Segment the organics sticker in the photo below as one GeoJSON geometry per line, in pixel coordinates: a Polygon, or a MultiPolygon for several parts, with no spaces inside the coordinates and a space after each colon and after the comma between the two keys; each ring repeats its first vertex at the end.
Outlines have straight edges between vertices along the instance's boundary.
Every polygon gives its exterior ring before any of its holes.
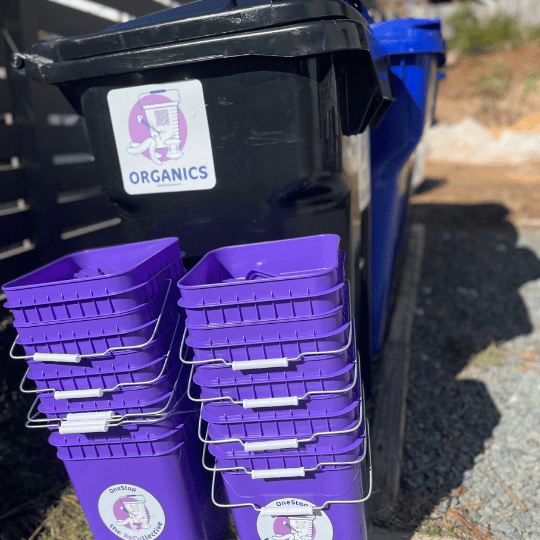
{"type": "Polygon", "coordinates": [[[129,484],[117,484],[111,486],[101,493],[98,503],[98,511],[103,521],[109,530],[119,537],[128,540],[152,540],[156,538],[163,532],[165,525],[165,514],[162,507],[153,495],[140,487],[129,484]]]}
{"type": "Polygon", "coordinates": [[[210,189],[214,187],[216,182],[210,137],[202,85],[198,79],[160,85],[149,85],[111,90],[107,97],[124,188],[130,195],[178,191],[188,191],[210,189]]]}

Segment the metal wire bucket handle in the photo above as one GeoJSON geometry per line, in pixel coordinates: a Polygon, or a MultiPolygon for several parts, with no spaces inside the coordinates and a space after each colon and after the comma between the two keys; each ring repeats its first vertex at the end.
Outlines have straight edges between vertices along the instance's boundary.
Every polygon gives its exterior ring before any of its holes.
{"type": "MultiPolygon", "coordinates": [[[[75,413],[68,413],[65,418],[58,418],[54,419],[44,418],[40,419],[36,418],[40,413],[38,410],[33,416],[32,413],[40,397],[36,397],[27,415],[27,419],[25,426],[29,428],[58,428],[60,433],[82,433],[105,432],[111,427],[115,427],[125,423],[149,423],[159,421],[165,418],[171,412],[169,409],[173,400],[174,394],[183,374],[183,366],[181,366],[179,373],[167,402],[161,410],[152,412],[142,413],[127,413],[123,415],[116,415],[113,410],[106,411],[75,413]],[[150,416],[150,420],[145,419],[150,416]]],[[[174,404],[173,408],[181,402],[183,398],[187,395],[187,390],[174,404]]],[[[185,411],[176,411],[173,413],[197,412],[196,408],[185,411]]]]}
{"type": "Polygon", "coordinates": [[[279,367],[288,367],[290,362],[295,362],[307,356],[326,356],[339,354],[347,350],[352,342],[353,336],[355,334],[354,319],[352,316],[352,306],[349,280],[345,280],[348,286],[349,294],[349,331],[347,344],[343,347],[338,349],[327,351],[320,351],[304,352],[293,358],[284,357],[282,358],[269,358],[254,360],[228,361],[222,358],[217,358],[205,360],[194,361],[189,361],[184,358],[183,353],[184,347],[190,348],[186,343],[188,333],[187,326],[184,331],[179,353],[180,360],[185,364],[192,365],[200,365],[212,363],[222,363],[232,368],[233,371],[267,369],[279,367]]]}
{"type": "MultiPolygon", "coordinates": [[[[326,431],[314,433],[311,437],[302,439],[295,438],[287,439],[265,440],[254,442],[247,442],[238,438],[215,440],[208,439],[208,427],[205,438],[202,434],[202,414],[199,415],[198,428],[198,436],[202,443],[209,444],[218,444],[238,442],[244,447],[245,451],[250,451],[254,452],[270,450],[293,449],[298,448],[300,443],[307,443],[319,436],[326,435],[338,435],[350,433],[354,431],[360,427],[362,423],[365,409],[365,397],[360,378],[358,378],[359,393],[361,404],[359,414],[359,419],[356,425],[349,429],[333,431],[326,431]]],[[[203,405],[201,405],[201,414],[202,410],[203,405]]]]}
{"type": "MultiPolygon", "coordinates": [[[[213,471],[211,490],[211,496],[213,504],[221,508],[231,508],[252,507],[255,511],[259,512],[263,515],[278,516],[309,515],[314,515],[315,511],[320,511],[332,504],[358,504],[366,502],[370,497],[372,493],[373,484],[372,465],[369,428],[369,424],[366,421],[366,435],[364,441],[364,451],[362,457],[354,462],[344,462],[338,463],[338,465],[361,464],[368,454],[369,489],[366,496],[355,500],[329,500],[319,506],[307,507],[262,507],[254,503],[249,503],[227,504],[216,501],[215,494],[215,487],[216,469],[209,469],[213,471]]],[[[303,469],[304,471],[311,471],[315,469],[303,469]]],[[[204,464],[204,453],[203,455],[203,466],[204,464]]],[[[326,464],[319,464],[320,467],[326,464]]]]}
{"type": "Polygon", "coordinates": [[[82,358],[93,358],[103,356],[113,351],[130,350],[134,350],[142,348],[150,344],[154,339],[163,315],[172,284],[172,280],[167,278],[168,283],[167,292],[153,331],[147,342],[139,345],[111,347],[104,352],[88,354],[68,353],[47,353],[37,352],[31,355],[19,356],[15,356],[13,353],[15,346],[18,345],[17,340],[19,336],[17,335],[12,345],[9,353],[11,358],[17,360],[24,360],[31,359],[37,362],[72,363],[79,363],[82,358]]]}
{"type": "Polygon", "coordinates": [[[39,394],[53,391],[55,400],[68,399],[77,399],[97,397],[103,397],[104,392],[111,392],[123,387],[134,387],[148,385],[155,383],[158,379],[162,377],[166,370],[171,352],[175,339],[180,319],[180,315],[178,315],[172,339],[161,370],[152,380],[146,381],[119,383],[115,386],[111,388],[93,388],[77,390],[56,390],[52,388],[28,390],[23,388],[24,384],[27,379],[27,375],[30,370],[30,366],[26,371],[20,384],[19,388],[23,393],[30,394],[39,394]]]}
{"type": "Polygon", "coordinates": [[[202,399],[200,398],[193,398],[190,393],[193,374],[194,370],[194,365],[191,369],[188,381],[187,393],[190,400],[197,403],[222,402],[229,402],[237,405],[241,405],[244,409],[276,407],[287,406],[298,406],[299,402],[309,397],[318,395],[341,394],[346,393],[355,387],[358,379],[358,363],[355,362],[353,382],[346,388],[339,390],[326,390],[308,391],[302,396],[292,396],[268,398],[254,398],[239,400],[235,400],[229,396],[202,399]]]}

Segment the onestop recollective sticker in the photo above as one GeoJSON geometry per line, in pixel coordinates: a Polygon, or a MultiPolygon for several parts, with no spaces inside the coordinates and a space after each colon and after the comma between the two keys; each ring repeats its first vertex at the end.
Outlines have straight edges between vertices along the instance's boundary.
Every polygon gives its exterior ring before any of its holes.
{"type": "Polygon", "coordinates": [[[314,504],[306,500],[289,497],[276,500],[265,506],[268,507],[276,508],[275,515],[270,516],[259,514],[257,521],[257,532],[262,540],[332,540],[334,535],[331,521],[323,511],[317,510],[311,516],[309,513],[292,516],[278,515],[280,507],[287,508],[293,507],[297,508],[306,507],[306,508],[315,506],[314,504]]]}
{"type": "Polygon", "coordinates": [[[126,540],[153,540],[160,536],[165,527],[165,514],[161,505],[151,493],[137,486],[129,484],[117,484],[111,486],[101,493],[98,503],[98,511],[103,521],[109,530],[119,537],[126,540]]]}
{"type": "Polygon", "coordinates": [[[127,193],[131,195],[183,191],[203,190],[214,188],[216,181],[210,136],[202,85],[199,80],[189,80],[161,85],[148,85],[111,90],[107,97],[124,187],[127,193]]]}

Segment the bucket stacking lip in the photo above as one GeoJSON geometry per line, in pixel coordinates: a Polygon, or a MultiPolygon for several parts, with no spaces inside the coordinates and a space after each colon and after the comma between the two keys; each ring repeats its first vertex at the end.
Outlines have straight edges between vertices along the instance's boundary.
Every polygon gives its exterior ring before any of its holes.
{"type": "Polygon", "coordinates": [[[167,280],[177,281],[185,272],[181,257],[170,264],[145,283],[126,290],[107,295],[71,300],[65,300],[61,302],[34,303],[26,305],[5,303],[3,306],[11,310],[14,316],[14,324],[17,328],[21,324],[35,324],[76,319],[84,317],[97,317],[126,312],[142,306],[151,300],[167,284],[167,280]]]}
{"type": "Polygon", "coordinates": [[[39,378],[32,378],[30,373],[26,376],[35,382],[38,390],[51,389],[62,391],[73,390],[81,390],[95,388],[107,388],[115,386],[120,383],[142,383],[151,379],[161,372],[163,365],[166,360],[166,356],[164,355],[146,364],[137,366],[130,370],[113,370],[94,371],[87,370],[86,374],[72,375],[68,375],[61,377],[47,376],[39,378]]]}
{"type": "MultiPolygon", "coordinates": [[[[169,358],[174,355],[170,354],[158,360],[158,366],[162,367],[155,373],[146,373],[146,377],[142,377],[137,381],[107,385],[101,385],[84,389],[85,388],[67,389],[49,389],[37,390],[40,401],[45,404],[52,405],[57,401],[64,399],[69,402],[79,401],[83,403],[91,401],[98,398],[109,399],[113,399],[113,396],[133,396],[136,391],[138,399],[144,400],[159,396],[170,389],[170,376],[174,373],[179,373],[180,365],[169,358]]],[[[27,391],[27,393],[36,393],[36,391],[31,392],[27,391]]]]}
{"type": "MultiPolygon", "coordinates": [[[[202,415],[199,416],[199,424],[198,429],[199,437],[203,443],[223,446],[224,451],[239,450],[256,452],[279,449],[296,448],[303,446],[311,446],[321,440],[333,440],[338,447],[348,444],[365,422],[365,410],[363,386],[360,381],[359,388],[359,397],[348,407],[334,415],[322,415],[323,420],[321,424],[321,418],[313,418],[311,422],[294,418],[278,427],[276,423],[274,432],[268,432],[268,426],[263,434],[263,425],[259,422],[260,431],[256,433],[249,433],[246,424],[233,423],[235,429],[239,429],[243,426],[245,430],[232,437],[229,424],[224,427],[230,431],[223,431],[223,425],[208,423],[206,436],[202,436],[202,415]]],[[[295,411],[291,409],[293,416],[295,411]]],[[[254,424],[253,420],[250,424],[254,424]]]]}
{"type": "Polygon", "coordinates": [[[166,328],[172,324],[179,315],[171,309],[165,309],[162,316],[161,321],[157,318],[128,331],[119,333],[109,333],[101,335],[89,336],[84,335],[67,337],[64,339],[58,338],[48,341],[30,342],[26,343],[16,340],[13,344],[23,346],[28,356],[22,357],[11,356],[15,359],[24,359],[35,356],[36,353],[57,354],[68,354],[77,355],[82,357],[95,355],[99,357],[112,353],[111,349],[129,350],[149,345],[160,333],[162,328],[166,328]]]}
{"type": "Polygon", "coordinates": [[[22,305],[43,304],[103,296],[121,292],[145,283],[184,254],[179,251],[178,238],[171,237],[148,241],[83,251],[66,256],[6,284],[2,288],[10,304],[15,306],[22,305]]]}
{"type": "Polygon", "coordinates": [[[171,450],[184,441],[188,433],[193,429],[196,423],[193,413],[187,413],[181,418],[177,418],[175,427],[163,433],[145,433],[121,437],[116,436],[105,433],[73,435],[62,435],[54,431],[49,437],[49,443],[57,448],[57,454],[60,459],[94,459],[116,457],[134,457],[159,454],[171,450]]]}
{"type": "Polygon", "coordinates": [[[226,302],[238,302],[308,295],[329,290],[339,284],[340,271],[339,240],[338,235],[320,235],[309,237],[228,247],[217,249],[208,253],[188,272],[178,282],[182,301],[194,306],[201,306],[226,302]],[[255,279],[246,279],[247,276],[255,276],[255,279]],[[267,277],[256,277],[264,274],[267,277]]]}
{"type": "MultiPolygon", "coordinates": [[[[173,332],[175,328],[174,324],[160,330],[158,335],[145,347],[108,353],[107,355],[95,357],[82,357],[79,363],[75,364],[48,363],[27,359],[29,367],[28,378],[36,381],[52,379],[82,378],[97,375],[97,376],[130,372],[135,372],[153,364],[167,354],[169,349],[173,332]]],[[[181,319],[177,332],[182,332],[181,319]]]]}
{"type": "MultiPolygon", "coordinates": [[[[227,452],[221,445],[205,445],[216,460],[215,468],[220,471],[232,468],[243,468],[247,472],[258,470],[291,469],[302,467],[308,469],[313,469],[324,463],[336,463],[353,461],[363,453],[363,447],[365,440],[363,429],[359,429],[353,442],[344,447],[340,447],[329,442],[332,438],[324,439],[328,446],[315,445],[311,447],[301,447],[294,449],[271,451],[258,453],[241,450],[237,452],[227,452]]],[[[214,470],[210,467],[204,467],[210,470],[214,470]]]]}
{"type": "Polygon", "coordinates": [[[357,398],[350,401],[341,409],[316,411],[302,410],[292,410],[266,411],[262,414],[254,411],[247,411],[242,415],[223,415],[222,410],[220,415],[213,415],[205,405],[201,410],[201,418],[208,422],[208,433],[213,442],[224,440],[238,440],[250,442],[268,439],[275,439],[281,436],[289,438],[299,437],[305,438],[319,432],[333,432],[343,430],[354,421],[361,400],[356,396],[352,396],[357,398]]]}
{"type": "Polygon", "coordinates": [[[51,321],[40,323],[17,324],[16,328],[21,342],[44,342],[61,339],[65,336],[83,336],[87,338],[107,334],[127,332],[157,318],[163,309],[176,305],[173,292],[165,287],[147,303],[125,312],[111,314],[95,317],[88,317],[59,321],[51,321]]]}
{"type": "MultiPolygon", "coordinates": [[[[242,362],[250,360],[284,359],[288,361],[294,361],[313,356],[321,357],[325,355],[334,354],[342,349],[342,344],[347,342],[353,331],[353,324],[349,321],[336,331],[314,337],[296,338],[290,338],[282,340],[260,341],[234,343],[212,347],[208,346],[202,347],[192,341],[187,336],[185,343],[189,346],[193,347],[195,355],[194,364],[205,364],[211,362],[220,362],[235,368],[234,362],[242,362]]],[[[236,369],[253,369],[246,364],[242,364],[236,369]]]]}
{"type": "Polygon", "coordinates": [[[201,388],[201,400],[206,401],[230,398],[240,402],[246,399],[268,399],[295,396],[303,396],[315,392],[339,392],[349,385],[353,377],[353,373],[357,365],[353,362],[337,372],[325,376],[289,377],[275,378],[271,380],[255,382],[244,379],[240,382],[211,386],[202,385],[193,379],[201,388]]]}
{"type": "Polygon", "coordinates": [[[147,385],[143,390],[124,392],[120,391],[106,393],[100,398],[92,398],[72,400],[56,400],[52,394],[50,396],[40,395],[40,403],[37,409],[51,418],[57,418],[63,414],[109,410],[126,412],[136,408],[137,411],[147,409],[153,413],[156,405],[183,387],[181,384],[174,384],[182,378],[181,367],[177,365],[161,376],[159,382],[152,385],[147,385]]]}
{"type": "Polygon", "coordinates": [[[321,315],[330,311],[344,302],[344,283],[340,283],[331,289],[310,295],[283,297],[270,300],[257,300],[211,304],[207,304],[203,306],[192,306],[181,298],[177,304],[186,310],[187,323],[191,326],[224,325],[228,324],[245,323],[321,315]]]}

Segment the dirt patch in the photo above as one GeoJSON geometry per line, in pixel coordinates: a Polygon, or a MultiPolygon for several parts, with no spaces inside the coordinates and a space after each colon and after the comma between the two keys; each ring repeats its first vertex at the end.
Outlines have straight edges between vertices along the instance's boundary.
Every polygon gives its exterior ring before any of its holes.
{"type": "MultiPolygon", "coordinates": [[[[452,230],[457,228],[461,230],[478,229],[479,225],[485,228],[504,227],[505,219],[512,226],[540,226],[540,191],[536,185],[540,180],[540,166],[533,164],[525,164],[519,167],[473,166],[450,164],[428,163],[426,169],[426,181],[415,194],[412,201],[415,205],[415,219],[426,223],[435,222],[452,230]],[[500,205],[504,206],[508,212],[506,216],[493,215],[488,211],[482,213],[484,223],[473,222],[467,223],[465,215],[460,215],[458,205],[476,204],[493,205],[493,212],[500,214],[500,205]],[[439,217],[433,220],[421,208],[430,208],[427,203],[435,203],[447,205],[447,218],[443,220],[439,217]]],[[[438,212],[444,211],[444,207],[439,207],[438,212]]]]}
{"type": "Polygon", "coordinates": [[[524,117],[537,113],[540,109],[540,66],[537,61],[540,56],[540,44],[529,43],[515,50],[502,50],[479,56],[463,56],[452,66],[446,68],[447,78],[440,83],[436,111],[436,120],[447,123],[454,124],[466,116],[470,116],[491,128],[513,125],[524,117]]]}

